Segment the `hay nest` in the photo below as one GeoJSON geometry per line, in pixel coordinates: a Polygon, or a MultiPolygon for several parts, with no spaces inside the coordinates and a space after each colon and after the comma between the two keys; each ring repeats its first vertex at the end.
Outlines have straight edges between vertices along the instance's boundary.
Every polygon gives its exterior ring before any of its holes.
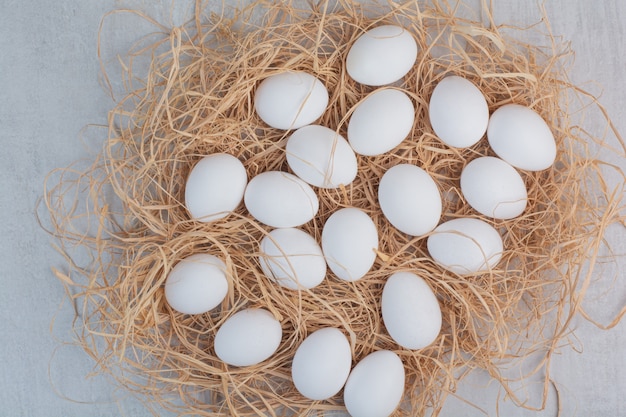
{"type": "MultiPolygon", "coordinates": [[[[569,331],[569,323],[578,312],[607,225],[623,221],[621,211],[623,183],[611,188],[603,180],[606,168],[619,170],[592,157],[588,145],[604,139],[581,129],[574,121],[571,104],[582,97],[599,107],[593,98],[568,82],[566,64],[570,53],[546,33],[547,47],[526,44],[506,35],[514,32],[458,17],[446,3],[427,7],[413,1],[371,11],[349,1],[319,3],[304,11],[287,2],[258,2],[228,14],[204,16],[200,3],[190,24],[170,29],[162,40],[127,55],[128,94],[110,113],[109,138],[88,170],[65,168],[46,189],[45,202],[52,216],[52,230],[68,260],[69,271],[56,271],[78,311],[77,340],[97,362],[100,371],[114,376],[120,384],[145,400],[184,415],[227,416],[283,415],[319,415],[343,409],[341,394],[321,403],[302,398],[289,379],[293,352],[309,333],[324,326],[337,326],[350,338],[354,364],[374,350],[391,349],[401,357],[406,371],[405,400],[394,416],[417,416],[429,409],[436,415],[466,369],[483,369],[500,382],[512,399],[527,407],[500,368],[539,353],[538,365],[520,379],[541,373],[546,401],[551,355],[569,331]],[[352,185],[335,190],[316,189],[321,204],[317,217],[302,227],[319,241],[323,222],[336,208],[361,207],[371,216],[379,230],[379,253],[374,266],[364,279],[350,283],[330,275],[314,290],[290,291],[273,284],[261,273],[257,258],[259,241],[270,229],[255,222],[242,205],[229,217],[209,224],[191,221],[184,206],[184,184],[192,166],[203,156],[217,152],[231,153],[244,162],[249,178],[268,170],[287,170],[284,145],[289,133],[266,127],[251,106],[258,83],[269,75],[288,70],[303,70],[316,75],[330,90],[330,103],[319,123],[345,134],[351,110],[372,89],[350,80],[343,66],[350,45],[366,29],[385,23],[401,24],[414,35],[421,49],[415,66],[397,87],[409,94],[417,109],[412,135],[391,152],[377,157],[358,157],[359,173],[352,185]],[[428,122],[428,101],[435,85],[449,73],[470,79],[484,93],[491,111],[509,102],[530,106],[547,121],[557,139],[558,157],[548,170],[522,173],[528,192],[528,207],[522,216],[509,220],[484,219],[502,232],[505,249],[501,262],[490,272],[461,277],[440,268],[429,258],[424,239],[407,236],[389,225],[378,206],[375,190],[384,171],[397,163],[415,163],[431,173],[445,196],[442,221],[463,216],[483,218],[466,205],[459,189],[459,174],[467,162],[480,155],[492,155],[484,139],[468,149],[452,149],[439,142],[428,122]],[[387,335],[379,313],[382,287],[389,274],[403,270],[419,273],[438,295],[443,313],[443,329],[432,346],[416,351],[402,349],[387,335]],[[163,286],[168,272],[180,259],[198,252],[214,254],[226,261],[231,286],[227,297],[219,308],[202,315],[183,315],[172,310],[165,301],[163,286]],[[262,307],[271,311],[282,323],[283,339],[278,351],[268,360],[252,367],[232,368],[220,362],[212,349],[213,335],[226,318],[244,307],[262,307]],[[145,56],[152,60],[146,79],[133,79],[132,61],[145,56]],[[85,249],[94,257],[88,265],[77,265],[69,254],[73,246],[85,249]]],[[[615,151],[624,155],[623,142],[615,132],[619,143],[615,151]]]]}

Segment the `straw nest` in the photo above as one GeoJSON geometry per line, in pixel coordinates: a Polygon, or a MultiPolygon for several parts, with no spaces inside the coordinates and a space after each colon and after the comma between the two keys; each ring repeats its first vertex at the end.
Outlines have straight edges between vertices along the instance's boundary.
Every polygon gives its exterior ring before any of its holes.
{"type": "MultiPolygon", "coordinates": [[[[301,11],[288,2],[260,2],[220,15],[204,15],[199,3],[194,20],[166,31],[162,39],[127,56],[128,93],[109,114],[109,136],[89,170],[62,169],[45,190],[45,201],[52,217],[52,230],[68,260],[69,271],[55,270],[77,308],[76,339],[96,360],[100,371],[114,376],[120,384],[147,401],[183,415],[228,416],[278,415],[322,415],[343,408],[341,395],[317,403],[300,396],[289,379],[293,352],[309,333],[324,326],[337,326],[350,338],[354,363],[376,349],[392,349],[402,358],[406,372],[406,396],[395,416],[417,416],[429,409],[435,416],[466,370],[486,369],[521,406],[527,406],[501,370],[532,355],[540,357],[522,380],[537,373],[544,383],[543,406],[550,381],[549,364],[553,352],[570,331],[569,323],[578,312],[608,225],[623,222],[621,209],[623,182],[612,188],[603,179],[608,169],[620,170],[591,156],[590,146],[608,146],[602,137],[585,131],[572,119],[576,101],[599,107],[595,99],[568,82],[566,65],[571,51],[558,45],[548,31],[545,46],[529,45],[507,36],[516,32],[456,16],[447,2],[428,7],[413,1],[372,10],[349,1],[321,2],[301,11]],[[399,85],[415,102],[416,119],[411,136],[385,156],[358,157],[359,173],[353,184],[336,190],[316,189],[321,204],[317,217],[302,228],[319,240],[323,221],[336,209],[349,206],[363,208],[378,226],[380,245],[376,263],[364,279],[351,283],[339,280],[331,274],[314,290],[290,291],[272,284],[261,272],[257,261],[258,242],[270,229],[253,221],[242,205],[229,217],[209,224],[191,221],[184,206],[184,185],[191,168],[201,157],[216,152],[230,153],[244,162],[249,178],[266,170],[287,170],[284,147],[289,132],[269,128],[258,118],[251,104],[259,82],[270,74],[293,69],[313,73],[329,88],[330,103],[319,123],[345,133],[352,109],[372,89],[353,82],[344,71],[344,60],[349,47],[364,30],[383,23],[401,24],[413,33],[421,49],[415,66],[399,85]],[[549,170],[522,173],[528,192],[528,206],[522,216],[509,220],[484,219],[501,232],[506,250],[499,265],[490,272],[461,277],[440,268],[430,258],[423,238],[409,237],[389,226],[375,199],[378,182],[386,169],[398,163],[415,163],[431,173],[445,196],[442,221],[461,216],[482,218],[465,203],[459,189],[459,174],[467,162],[480,155],[492,155],[484,139],[468,149],[452,149],[440,143],[428,122],[428,101],[435,84],[450,73],[470,79],[484,93],[491,111],[508,102],[529,105],[548,122],[556,138],[559,156],[549,170]],[[438,296],[443,314],[443,329],[433,345],[417,351],[401,349],[387,334],[381,319],[380,302],[383,284],[389,275],[400,270],[414,271],[425,279],[438,296]],[[215,254],[227,263],[230,285],[228,296],[219,308],[202,315],[183,315],[172,310],[165,301],[163,286],[168,272],[180,259],[197,252],[215,254]],[[226,318],[244,307],[264,307],[281,321],[284,339],[275,355],[257,366],[237,368],[220,363],[212,348],[213,335],[226,318]],[[133,79],[132,61],[145,56],[152,62],[145,79],[133,79]],[[78,247],[91,254],[92,263],[76,264],[69,253],[78,247]]],[[[619,134],[614,152],[625,155],[619,134]]]]}

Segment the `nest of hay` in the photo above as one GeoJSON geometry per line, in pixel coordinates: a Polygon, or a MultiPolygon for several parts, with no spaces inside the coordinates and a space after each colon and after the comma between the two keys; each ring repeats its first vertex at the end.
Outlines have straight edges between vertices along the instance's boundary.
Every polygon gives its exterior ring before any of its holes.
{"type": "MultiPolygon", "coordinates": [[[[520,379],[547,370],[552,353],[566,334],[590,280],[590,270],[608,224],[623,221],[620,213],[623,184],[611,188],[602,180],[606,165],[590,156],[589,143],[603,141],[575,125],[568,102],[586,94],[568,82],[566,64],[570,51],[558,48],[548,33],[549,47],[530,45],[506,36],[507,30],[456,16],[450,5],[423,6],[414,1],[371,10],[349,1],[321,2],[303,11],[286,2],[258,2],[227,14],[204,16],[200,3],[191,23],[170,29],[161,41],[128,55],[128,95],[110,112],[109,136],[90,169],[79,171],[67,168],[45,194],[55,233],[64,254],[76,247],[86,249],[94,258],[88,265],[78,265],[68,256],[70,272],[57,272],[78,308],[77,341],[96,359],[100,370],[116,377],[120,384],[145,400],[184,415],[224,416],[289,415],[321,415],[343,408],[341,395],[319,403],[301,397],[290,381],[290,363],[296,348],[308,334],[321,327],[337,326],[350,338],[354,363],[376,349],[392,349],[402,358],[406,372],[405,400],[394,416],[417,416],[429,409],[435,416],[465,370],[480,368],[490,373],[522,407],[524,403],[500,371],[501,366],[539,353],[538,365],[520,379]],[[416,37],[420,50],[415,66],[398,86],[412,98],[417,112],[412,134],[392,152],[376,157],[358,156],[359,172],[354,183],[336,190],[316,189],[321,207],[315,219],[302,227],[319,241],[324,220],[339,207],[360,207],[370,215],[379,229],[379,251],[375,266],[358,282],[340,281],[330,273],[318,288],[296,292],[279,287],[263,276],[258,263],[258,243],[270,229],[255,222],[242,205],[231,215],[212,224],[191,221],[184,205],[184,185],[191,168],[203,156],[217,152],[228,152],[244,162],[249,178],[268,170],[287,170],[284,145],[290,133],[266,127],[251,105],[259,81],[274,73],[299,69],[316,75],[330,91],[329,107],[318,123],[345,134],[349,117],[356,103],[374,89],[352,81],[343,69],[348,48],[364,30],[385,23],[401,24],[416,37]],[[398,232],[386,221],[378,205],[375,191],[384,170],[398,163],[414,163],[431,173],[445,196],[442,221],[463,216],[483,218],[464,203],[458,183],[464,164],[480,155],[492,155],[485,139],[467,149],[451,149],[438,140],[428,122],[428,100],[437,82],[453,73],[473,81],[486,96],[490,111],[510,102],[530,106],[548,122],[557,140],[558,154],[555,164],[544,172],[522,172],[528,191],[528,206],[522,216],[509,220],[484,219],[502,232],[505,252],[499,265],[490,272],[461,277],[442,269],[429,258],[425,237],[417,238],[398,232]],[[444,328],[432,346],[416,351],[401,349],[386,333],[380,314],[381,292],[387,276],[402,270],[414,271],[426,280],[440,300],[444,328]],[[169,270],[182,258],[198,252],[214,254],[227,262],[231,290],[222,305],[209,313],[190,316],[175,312],[166,304],[163,286],[169,270]],[[278,351],[269,359],[253,367],[235,368],[220,363],[212,348],[214,334],[226,318],[245,307],[262,307],[271,311],[282,323],[283,339],[278,351]],[[146,79],[133,79],[132,60],[149,56],[151,63],[146,79]]],[[[544,405],[550,377],[545,373],[544,405]]]]}

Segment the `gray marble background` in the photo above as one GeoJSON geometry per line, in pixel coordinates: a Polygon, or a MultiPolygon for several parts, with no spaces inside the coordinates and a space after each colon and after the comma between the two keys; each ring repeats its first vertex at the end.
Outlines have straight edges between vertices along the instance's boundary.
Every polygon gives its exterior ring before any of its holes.
{"type": "MultiPolygon", "coordinates": [[[[64,299],[64,290],[51,272],[50,266],[63,267],[63,260],[52,248],[53,241],[38,225],[35,215],[36,200],[41,196],[45,177],[50,170],[92,156],[82,138],[90,138],[94,128],[84,129],[87,125],[105,124],[107,112],[114,103],[103,87],[97,53],[97,38],[100,21],[106,12],[127,7],[144,11],[161,22],[179,24],[193,2],[178,1],[173,8],[170,1],[122,0],[73,0],[57,1],[25,0],[1,0],[0,20],[0,173],[0,416],[66,417],[79,416],[144,416],[149,414],[142,405],[101,375],[89,376],[96,364],[82,350],[65,343],[71,341],[72,307],[64,299]]],[[[562,416],[626,416],[626,320],[610,331],[603,331],[578,318],[573,324],[576,349],[564,346],[555,357],[550,370],[556,388],[550,391],[546,411],[534,412],[514,407],[485,375],[477,372],[460,384],[459,393],[477,406],[472,408],[462,401],[450,398],[441,416],[496,416],[498,408],[502,416],[555,416],[559,397],[562,416]]],[[[626,2],[621,0],[547,0],[543,3],[554,34],[571,43],[576,55],[570,71],[572,81],[597,95],[622,134],[626,134],[626,23],[626,2]]],[[[596,317],[606,320],[626,303],[626,273],[608,268],[601,274],[618,276],[610,291],[607,279],[594,286],[586,307],[596,317]]],[[[525,0],[492,0],[496,23],[533,24],[541,19],[540,2],[525,0]]],[[[146,26],[121,23],[108,29],[107,54],[124,53],[130,44],[151,29],[146,26]]],[[[608,235],[618,253],[626,253],[624,229],[612,228],[608,235]]],[[[586,120],[592,131],[601,131],[605,127],[600,118],[586,120]]],[[[625,169],[626,161],[614,157],[614,162],[625,169]]],[[[473,9],[479,10],[479,0],[471,2],[473,9]]],[[[536,388],[530,387],[530,396],[536,395],[536,388]]],[[[529,32],[527,41],[534,41],[529,32]]]]}

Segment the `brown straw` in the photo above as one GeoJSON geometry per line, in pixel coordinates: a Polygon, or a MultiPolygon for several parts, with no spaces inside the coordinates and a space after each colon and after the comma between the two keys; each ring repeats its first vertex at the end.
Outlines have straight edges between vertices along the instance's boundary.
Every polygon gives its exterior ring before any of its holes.
{"type": "Polygon", "coordinates": [[[624,224],[623,197],[624,175],[620,168],[603,162],[591,153],[594,146],[605,147],[624,157],[624,143],[596,99],[568,81],[566,65],[572,53],[547,31],[544,45],[536,46],[516,40],[521,31],[454,16],[454,9],[444,1],[427,7],[414,0],[373,9],[346,0],[314,4],[302,11],[289,2],[256,1],[252,5],[220,15],[203,15],[204,5],[197,2],[195,18],[188,24],[166,30],[164,38],[125,57],[127,94],[109,114],[109,136],[90,168],[83,170],[71,167],[53,173],[46,187],[45,198],[60,251],[67,257],[68,270],[55,272],[76,306],[76,340],[97,362],[99,371],[114,376],[119,384],[145,401],[183,415],[213,416],[302,415],[320,416],[344,409],[341,393],[327,401],[311,401],[298,394],[290,379],[290,363],[296,349],[308,333],[325,326],[339,327],[351,341],[354,364],[374,350],[391,349],[401,357],[406,371],[405,401],[393,416],[420,416],[429,408],[435,416],[466,370],[481,369],[499,381],[514,402],[532,409],[500,369],[534,355],[539,363],[519,380],[539,375],[544,388],[539,407],[544,407],[551,380],[549,372],[552,353],[568,341],[571,320],[580,312],[585,291],[597,278],[591,273],[605,243],[602,236],[609,225],[624,224]],[[358,156],[359,175],[351,185],[334,190],[316,189],[321,204],[317,217],[302,227],[319,241],[325,219],[340,207],[358,207],[366,211],[378,226],[380,245],[375,265],[363,279],[352,283],[341,281],[330,272],[320,287],[299,292],[277,287],[262,274],[257,260],[258,243],[270,229],[254,221],[242,205],[231,216],[209,224],[191,220],[184,206],[184,185],[191,168],[202,156],[217,152],[231,153],[244,163],[249,177],[268,170],[288,170],[284,148],[289,132],[269,128],[258,118],[252,105],[256,87],[267,76],[291,69],[315,74],[328,88],[331,102],[318,123],[345,134],[352,110],[373,88],[357,84],[347,75],[344,64],[348,49],[363,31],[384,23],[401,24],[415,36],[420,50],[416,64],[397,87],[408,93],[417,109],[412,134],[392,152],[376,157],[358,156]],[[437,82],[452,73],[473,81],[486,96],[490,111],[510,102],[529,106],[546,119],[557,140],[558,158],[551,168],[538,172],[521,172],[528,190],[528,207],[522,215],[510,220],[484,219],[501,231],[506,252],[493,271],[461,277],[442,269],[430,259],[424,237],[410,237],[394,229],[383,216],[376,197],[379,180],[387,168],[399,163],[413,163],[431,173],[445,196],[442,221],[463,216],[482,218],[464,202],[459,186],[461,168],[479,155],[493,155],[485,139],[467,149],[450,149],[435,136],[428,122],[428,100],[437,82]],[[443,315],[443,329],[433,345],[417,351],[403,350],[387,335],[380,313],[381,291],[387,277],[396,271],[413,271],[425,279],[439,298],[443,315]],[[165,301],[163,286],[168,272],[180,259],[198,252],[215,254],[228,266],[230,290],[223,304],[209,313],[191,316],[174,312],[165,301]],[[245,307],[262,307],[271,311],[282,323],[283,340],[275,355],[256,366],[229,367],[216,358],[212,343],[217,329],[229,316],[245,307]],[[606,131],[592,134],[577,124],[591,107],[606,117],[606,131]],[[133,60],[149,57],[151,64],[145,79],[133,75],[133,60]],[[79,265],[73,261],[76,249],[90,254],[92,263],[79,265]],[[607,170],[614,170],[621,181],[615,186],[605,181],[607,170]]]}

